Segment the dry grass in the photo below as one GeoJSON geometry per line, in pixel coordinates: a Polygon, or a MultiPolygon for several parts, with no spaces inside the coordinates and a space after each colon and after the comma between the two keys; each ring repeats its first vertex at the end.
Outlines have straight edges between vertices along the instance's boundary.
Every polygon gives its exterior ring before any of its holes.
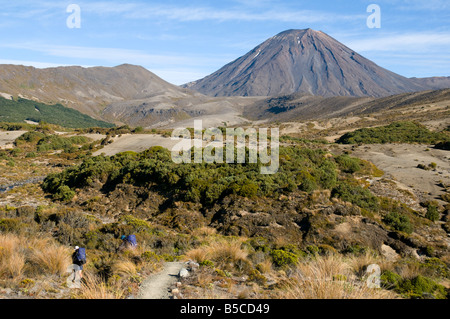
{"type": "Polygon", "coordinates": [[[185,255],[187,260],[192,260],[198,262],[196,263],[201,263],[208,259],[209,255],[207,249],[207,247],[200,247],[202,248],[193,249],[186,253],[186,255],[185,255]]]}
{"type": "Polygon", "coordinates": [[[66,247],[60,246],[53,243],[40,249],[33,248],[32,253],[31,260],[46,273],[57,275],[64,275],[67,269],[72,263],[70,257],[72,252],[66,247]]]}
{"type": "Polygon", "coordinates": [[[0,235],[0,276],[8,278],[16,278],[21,277],[24,271],[26,261],[25,256],[23,250],[24,241],[20,238],[14,235],[10,234],[0,235]]]}
{"type": "Polygon", "coordinates": [[[83,275],[84,280],[78,295],[76,297],[80,299],[120,299],[124,297],[125,291],[120,287],[115,285],[111,286],[107,284],[98,276],[91,274],[87,272],[83,275]]]}
{"type": "Polygon", "coordinates": [[[192,233],[192,235],[200,237],[207,237],[212,236],[217,234],[217,230],[214,228],[205,226],[193,230],[192,233]]]}
{"type": "Polygon", "coordinates": [[[25,275],[35,274],[56,275],[64,275],[68,267],[71,263],[69,249],[59,245],[47,238],[29,238],[13,234],[2,234],[0,237],[0,277],[10,279],[19,280],[25,275]]]}
{"type": "Polygon", "coordinates": [[[132,261],[128,260],[117,260],[113,265],[113,273],[120,276],[132,276],[136,275],[138,271],[136,266],[132,261]]]}
{"type": "Polygon", "coordinates": [[[220,241],[213,242],[208,245],[205,245],[190,251],[186,253],[186,259],[193,260],[200,263],[206,260],[210,260],[214,262],[218,266],[224,266],[232,264],[235,264],[240,261],[246,261],[248,256],[248,252],[242,248],[242,244],[243,240],[218,240],[220,241]]]}
{"type": "Polygon", "coordinates": [[[330,255],[331,256],[322,257],[303,263],[299,263],[293,276],[285,281],[284,289],[280,290],[277,295],[278,298],[289,299],[391,299],[397,297],[392,293],[383,289],[369,288],[366,282],[360,279],[352,279],[354,276],[354,270],[352,266],[356,260],[345,260],[342,256],[330,255]]]}

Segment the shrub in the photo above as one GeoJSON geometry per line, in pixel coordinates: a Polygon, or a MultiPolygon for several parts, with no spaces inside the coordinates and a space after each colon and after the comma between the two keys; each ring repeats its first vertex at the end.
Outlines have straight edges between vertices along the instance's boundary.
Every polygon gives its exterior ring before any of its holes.
{"type": "Polygon", "coordinates": [[[57,191],[56,192],[53,196],[54,199],[64,201],[71,201],[75,195],[75,192],[65,185],[58,187],[57,191]]]}
{"type": "Polygon", "coordinates": [[[410,235],[413,231],[413,227],[408,217],[405,215],[395,212],[391,212],[383,218],[383,222],[390,226],[395,230],[404,232],[410,235]]]}
{"type": "Polygon", "coordinates": [[[369,209],[375,211],[379,210],[379,202],[378,198],[374,195],[367,189],[363,188],[360,186],[351,184],[346,182],[342,182],[336,187],[332,191],[332,197],[337,197],[345,201],[349,202],[358,206],[365,209],[369,209]]]}
{"type": "Polygon", "coordinates": [[[450,138],[444,133],[438,133],[432,132],[422,125],[414,122],[397,122],[386,126],[371,128],[365,128],[357,130],[356,131],[347,133],[340,138],[336,143],[347,144],[374,144],[397,143],[412,143],[435,144],[442,141],[446,142],[450,138]]]}
{"type": "Polygon", "coordinates": [[[273,250],[270,254],[272,258],[275,265],[279,267],[282,267],[291,265],[295,265],[298,261],[298,257],[294,254],[293,253],[282,250],[273,250]]]}
{"type": "Polygon", "coordinates": [[[402,282],[402,277],[394,272],[387,270],[381,274],[380,280],[383,286],[384,287],[388,289],[398,289],[399,284],[402,282]]]}
{"type": "Polygon", "coordinates": [[[347,173],[353,174],[361,170],[360,161],[360,160],[356,158],[352,158],[346,154],[345,154],[335,158],[336,162],[338,163],[341,170],[347,173]]]}
{"type": "Polygon", "coordinates": [[[427,293],[436,298],[441,299],[445,299],[447,296],[444,286],[438,284],[431,279],[420,275],[411,279],[407,279],[401,282],[398,287],[397,291],[411,298],[425,298],[427,293]]]}
{"type": "Polygon", "coordinates": [[[214,262],[213,262],[209,260],[204,260],[199,264],[202,268],[203,267],[213,268],[214,266],[214,262]]]}
{"type": "Polygon", "coordinates": [[[434,222],[438,221],[440,217],[439,210],[438,212],[438,207],[433,205],[429,205],[427,208],[427,211],[425,217],[430,220],[434,222]]]}
{"type": "Polygon", "coordinates": [[[134,129],[134,133],[142,133],[144,130],[144,128],[140,126],[139,126],[134,129]]]}

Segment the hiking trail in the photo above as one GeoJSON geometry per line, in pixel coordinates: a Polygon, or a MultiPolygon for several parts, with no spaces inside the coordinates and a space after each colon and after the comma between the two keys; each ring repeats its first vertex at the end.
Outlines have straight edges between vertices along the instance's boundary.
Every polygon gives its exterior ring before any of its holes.
{"type": "Polygon", "coordinates": [[[171,295],[168,289],[179,280],[178,275],[180,271],[184,266],[185,263],[181,262],[168,262],[164,264],[164,269],[160,272],[150,276],[141,284],[140,290],[136,298],[139,299],[169,299],[171,295]]]}

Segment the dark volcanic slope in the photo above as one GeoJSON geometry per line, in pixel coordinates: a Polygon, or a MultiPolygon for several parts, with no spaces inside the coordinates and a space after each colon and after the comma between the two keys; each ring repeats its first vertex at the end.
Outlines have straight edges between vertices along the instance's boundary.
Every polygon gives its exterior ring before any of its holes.
{"type": "Polygon", "coordinates": [[[337,117],[344,117],[350,115],[364,115],[396,109],[400,109],[407,106],[427,105],[428,104],[450,101],[450,89],[442,89],[444,90],[425,91],[399,94],[381,98],[365,97],[327,97],[315,96],[297,93],[289,95],[263,99],[252,104],[246,107],[243,114],[247,119],[254,120],[287,121],[303,120],[326,119],[337,117]]]}
{"type": "Polygon", "coordinates": [[[289,30],[274,36],[243,56],[203,79],[185,85],[185,86],[211,96],[273,96],[298,92],[327,97],[334,96],[367,96],[380,97],[407,92],[420,91],[425,89],[422,82],[409,79],[384,69],[345,46],[323,32],[308,29],[304,30],[289,30]]]}

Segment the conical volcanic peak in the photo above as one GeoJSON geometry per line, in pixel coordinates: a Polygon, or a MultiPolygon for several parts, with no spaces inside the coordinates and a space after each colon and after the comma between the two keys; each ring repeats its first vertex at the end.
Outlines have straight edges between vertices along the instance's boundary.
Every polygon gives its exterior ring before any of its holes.
{"type": "Polygon", "coordinates": [[[245,55],[228,64],[216,72],[187,86],[204,94],[215,96],[270,96],[294,93],[298,92],[324,96],[370,96],[379,97],[406,92],[410,92],[425,89],[420,84],[382,68],[344,45],[323,32],[310,29],[303,30],[289,30],[282,32],[259,45],[245,55]]]}

